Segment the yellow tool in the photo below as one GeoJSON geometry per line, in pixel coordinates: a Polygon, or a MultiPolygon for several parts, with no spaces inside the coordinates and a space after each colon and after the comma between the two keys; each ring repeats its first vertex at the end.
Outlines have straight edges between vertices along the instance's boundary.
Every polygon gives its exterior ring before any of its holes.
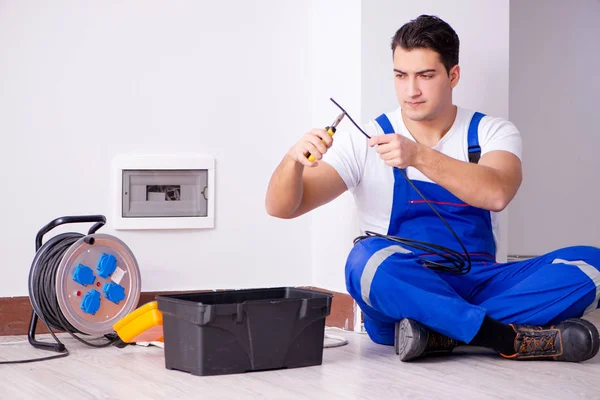
{"type": "MultiPolygon", "coordinates": [[[[325,128],[325,129],[332,138],[336,131],[336,129],[338,125],[342,120],[345,115],[345,112],[342,112],[335,120],[332,125],[325,128]]],[[[309,161],[313,162],[316,160],[314,156],[309,153],[307,156],[309,161]]]]}
{"type": "Polygon", "coordinates": [[[156,341],[163,342],[163,326],[162,313],[158,310],[157,301],[152,301],[140,307],[126,316],[115,324],[113,328],[116,332],[121,340],[126,343],[143,342],[149,342],[156,341]]]}

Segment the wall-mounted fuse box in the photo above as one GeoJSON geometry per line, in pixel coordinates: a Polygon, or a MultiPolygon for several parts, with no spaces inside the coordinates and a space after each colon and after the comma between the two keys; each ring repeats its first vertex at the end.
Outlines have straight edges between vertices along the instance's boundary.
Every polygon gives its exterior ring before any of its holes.
{"type": "Polygon", "coordinates": [[[214,196],[215,162],[213,157],[201,155],[197,156],[139,155],[120,155],[114,158],[112,164],[114,198],[114,221],[116,229],[194,229],[214,227],[214,196]]]}

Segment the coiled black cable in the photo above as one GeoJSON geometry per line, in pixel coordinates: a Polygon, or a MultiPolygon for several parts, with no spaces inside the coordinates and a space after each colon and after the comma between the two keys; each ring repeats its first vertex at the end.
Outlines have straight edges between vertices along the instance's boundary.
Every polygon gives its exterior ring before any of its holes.
{"type": "Polygon", "coordinates": [[[0,364],[13,364],[49,360],[68,356],[69,352],[56,335],[54,330],[65,332],[77,340],[89,346],[98,348],[107,347],[118,341],[118,337],[114,335],[108,335],[90,340],[107,339],[107,342],[98,344],[83,339],[77,335],[83,333],[72,326],[61,311],[56,292],[56,276],[62,258],[71,246],[85,235],[78,233],[65,233],[56,237],[56,241],[42,250],[37,261],[37,268],[32,271],[30,286],[31,294],[35,299],[32,303],[34,311],[47,327],[54,340],[65,349],[64,353],[52,356],[32,359],[11,361],[0,361],[0,364]]]}
{"type": "MultiPolygon", "coordinates": [[[[464,254],[452,249],[437,244],[410,239],[389,235],[380,234],[370,231],[366,231],[365,234],[354,239],[354,244],[364,239],[371,237],[378,237],[402,244],[402,245],[424,251],[440,257],[444,261],[432,261],[422,256],[418,256],[423,262],[426,267],[436,270],[461,275],[467,274],[471,269],[471,259],[469,253],[461,240],[452,228],[429,201],[420,191],[407,176],[404,170],[399,169],[405,179],[440,219],[452,234],[463,250],[464,254]]],[[[365,136],[370,139],[371,138],[351,117],[333,98],[329,99],[347,116],[355,127],[365,136]]]]}
{"type": "Polygon", "coordinates": [[[40,257],[38,261],[39,266],[32,277],[33,281],[32,289],[36,298],[39,303],[39,310],[38,315],[48,327],[68,332],[75,332],[79,333],[66,319],[60,310],[55,291],[57,269],[67,249],[84,235],[69,233],[44,253],[40,257]]]}
{"type": "Polygon", "coordinates": [[[56,294],[56,277],[59,266],[63,256],[72,245],[85,235],[77,233],[68,233],[62,235],[59,241],[52,245],[50,249],[41,255],[38,261],[39,266],[32,276],[33,281],[32,288],[35,296],[39,302],[39,310],[35,310],[42,321],[47,325],[50,330],[53,328],[67,333],[77,340],[91,347],[105,347],[109,346],[115,342],[115,338],[110,338],[108,342],[100,344],[92,343],[79,337],[75,334],[83,334],[72,326],[61,311],[56,294]]]}

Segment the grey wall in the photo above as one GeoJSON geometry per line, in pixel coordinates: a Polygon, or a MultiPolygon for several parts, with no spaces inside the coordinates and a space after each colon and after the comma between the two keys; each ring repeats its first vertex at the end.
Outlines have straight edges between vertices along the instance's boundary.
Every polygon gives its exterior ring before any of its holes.
{"type": "MultiPolygon", "coordinates": [[[[397,30],[405,23],[421,14],[431,14],[436,15],[448,22],[458,34],[461,42],[460,55],[461,79],[453,94],[454,104],[508,119],[509,109],[509,0],[456,0],[451,2],[439,0],[422,0],[418,2],[411,2],[392,0],[362,1],[362,33],[361,106],[363,123],[375,118],[380,114],[397,108],[398,104],[394,90],[392,53],[390,47],[391,39],[397,30]]],[[[499,238],[497,257],[500,261],[506,258],[508,241],[506,236],[508,220],[506,213],[502,213],[499,219],[502,234],[499,238]]]]}
{"type": "Polygon", "coordinates": [[[423,0],[416,2],[411,2],[392,0],[379,0],[362,2],[362,78],[361,82],[362,102],[362,118],[364,122],[375,118],[383,112],[395,109],[398,105],[394,89],[393,59],[390,46],[393,35],[403,24],[423,14],[436,15],[450,24],[460,37],[460,53],[461,79],[453,94],[454,104],[473,109],[504,118],[508,117],[509,19],[509,0],[455,0],[451,2],[436,0],[423,0]]]}
{"type": "Polygon", "coordinates": [[[600,246],[600,215],[597,210],[600,193],[599,179],[600,161],[598,154],[600,146],[600,128],[598,122],[600,111],[600,0],[578,0],[571,2],[559,0],[512,0],[510,4],[510,79],[509,116],[522,133],[524,148],[524,182],[509,210],[508,254],[534,255],[570,245],[581,244],[600,246]]]}

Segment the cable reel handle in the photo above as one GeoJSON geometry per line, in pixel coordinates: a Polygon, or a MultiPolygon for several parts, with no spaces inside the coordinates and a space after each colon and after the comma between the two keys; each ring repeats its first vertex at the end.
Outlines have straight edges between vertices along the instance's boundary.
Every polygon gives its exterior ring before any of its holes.
{"type": "Polygon", "coordinates": [[[36,238],[36,253],[42,246],[43,236],[50,231],[56,227],[64,224],[73,223],[96,223],[88,230],[88,236],[94,233],[103,226],[105,225],[106,221],[106,217],[102,215],[86,215],[84,216],[70,216],[60,217],[55,219],[46,225],[37,233],[36,238]]]}

